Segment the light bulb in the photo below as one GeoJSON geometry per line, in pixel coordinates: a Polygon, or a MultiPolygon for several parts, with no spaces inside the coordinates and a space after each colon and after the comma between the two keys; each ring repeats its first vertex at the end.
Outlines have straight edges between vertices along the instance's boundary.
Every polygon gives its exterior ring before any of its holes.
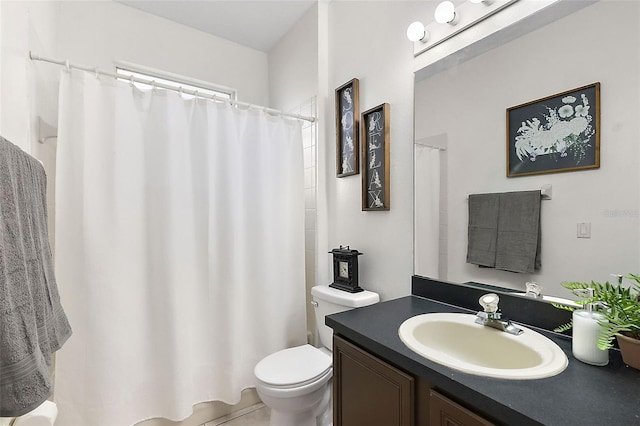
{"type": "Polygon", "coordinates": [[[450,1],[446,1],[440,2],[436,8],[434,15],[436,22],[441,23],[448,23],[452,24],[456,17],[455,8],[454,4],[450,1]]]}
{"type": "Polygon", "coordinates": [[[407,29],[407,37],[410,41],[414,42],[421,41],[426,41],[428,36],[423,23],[419,21],[414,21],[416,22],[411,23],[407,29]]]}

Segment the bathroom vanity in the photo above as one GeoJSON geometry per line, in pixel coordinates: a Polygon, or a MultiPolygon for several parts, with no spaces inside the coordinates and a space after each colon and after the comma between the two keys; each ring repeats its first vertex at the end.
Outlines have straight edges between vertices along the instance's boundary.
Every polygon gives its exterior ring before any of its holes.
{"type": "Polygon", "coordinates": [[[569,359],[569,366],[561,373],[549,378],[530,380],[506,380],[467,374],[431,361],[413,352],[404,345],[398,335],[398,327],[407,319],[424,313],[441,312],[475,313],[478,299],[487,289],[453,285],[420,277],[413,277],[412,295],[359,309],[328,316],[325,323],[334,330],[334,426],[379,425],[517,425],[640,425],[640,371],[625,366],[618,351],[611,350],[609,366],[597,367],[582,363],[571,356],[571,341],[569,337],[546,331],[567,321],[571,314],[554,308],[547,303],[506,294],[500,294],[503,312],[517,322],[533,327],[560,346],[569,359]]]}

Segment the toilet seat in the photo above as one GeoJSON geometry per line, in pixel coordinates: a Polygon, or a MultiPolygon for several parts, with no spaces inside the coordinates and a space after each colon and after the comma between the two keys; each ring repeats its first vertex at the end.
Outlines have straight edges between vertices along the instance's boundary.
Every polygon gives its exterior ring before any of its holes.
{"type": "Polygon", "coordinates": [[[270,388],[277,389],[287,389],[304,387],[315,382],[322,381],[327,377],[332,375],[332,359],[330,355],[308,344],[300,346],[286,349],[274,353],[266,357],[257,364],[254,370],[255,375],[259,382],[270,388]]]}

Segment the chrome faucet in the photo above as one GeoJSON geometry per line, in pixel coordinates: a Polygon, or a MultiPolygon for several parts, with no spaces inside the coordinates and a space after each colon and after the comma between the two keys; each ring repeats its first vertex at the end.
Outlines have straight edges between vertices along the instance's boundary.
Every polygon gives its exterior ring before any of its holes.
{"type": "Polygon", "coordinates": [[[492,327],[511,334],[516,335],[523,333],[523,330],[517,327],[507,318],[503,318],[501,312],[499,312],[498,307],[499,298],[497,294],[491,293],[482,296],[479,300],[480,305],[483,307],[484,311],[480,311],[477,313],[475,323],[486,326],[492,327]]]}

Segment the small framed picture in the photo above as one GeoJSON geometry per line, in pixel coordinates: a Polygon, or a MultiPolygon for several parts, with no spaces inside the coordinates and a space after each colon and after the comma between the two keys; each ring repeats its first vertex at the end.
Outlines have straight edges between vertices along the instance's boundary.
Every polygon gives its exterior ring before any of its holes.
{"type": "Polygon", "coordinates": [[[389,105],[385,103],[363,113],[361,120],[363,140],[362,149],[362,211],[384,211],[390,209],[390,118],[389,105]]]}
{"type": "Polygon", "coordinates": [[[507,156],[507,176],[512,177],[599,168],[600,162],[600,82],[550,96],[510,108],[506,110],[507,156]]]}
{"type": "Polygon", "coordinates": [[[337,177],[344,177],[360,173],[359,172],[359,80],[355,78],[336,89],[335,93],[336,113],[336,173],[337,177]]]}

